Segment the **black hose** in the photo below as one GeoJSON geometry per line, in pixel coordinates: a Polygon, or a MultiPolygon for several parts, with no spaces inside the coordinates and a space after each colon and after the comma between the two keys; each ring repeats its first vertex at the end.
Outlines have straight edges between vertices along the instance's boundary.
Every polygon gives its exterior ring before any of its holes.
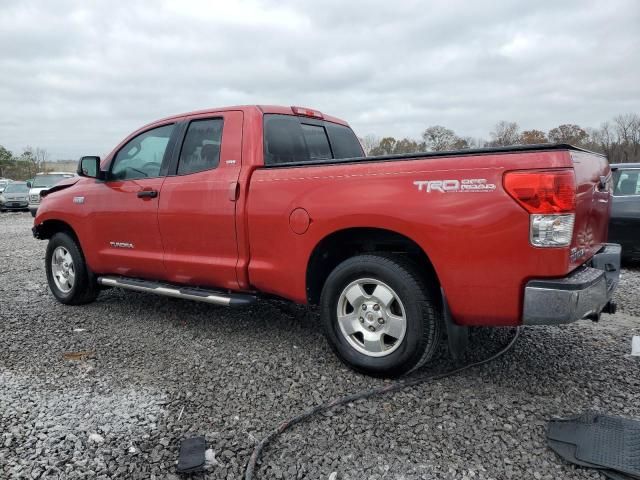
{"type": "Polygon", "coordinates": [[[245,480],[253,480],[257,463],[264,448],[277,437],[293,426],[320,412],[355,401],[369,398],[376,395],[394,392],[428,381],[439,380],[488,363],[500,357],[512,348],[521,332],[522,328],[518,327],[513,337],[508,344],[496,353],[485,359],[462,366],[441,374],[428,374],[408,380],[403,380],[390,384],[337,398],[323,404],[317,405],[298,415],[284,421],[280,425],[265,436],[255,447],[250,458],[245,471],[245,480]]]}

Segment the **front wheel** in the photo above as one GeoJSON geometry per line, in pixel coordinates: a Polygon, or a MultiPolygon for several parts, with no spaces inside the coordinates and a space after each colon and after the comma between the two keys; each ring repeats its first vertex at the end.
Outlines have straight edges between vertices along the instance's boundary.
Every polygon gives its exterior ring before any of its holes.
{"type": "Polygon", "coordinates": [[[332,348],[343,362],[358,371],[377,376],[399,376],[420,367],[432,357],[440,341],[442,329],[442,316],[437,300],[413,263],[401,256],[362,255],[345,260],[331,272],[324,286],[321,298],[321,314],[325,333],[332,348]]]}
{"type": "Polygon", "coordinates": [[[96,297],[99,290],[94,276],[87,266],[79,245],[74,237],[64,232],[59,232],[52,236],[48,244],[46,254],[46,271],[48,283],[51,291],[58,301],[64,304],[77,305],[92,302],[96,297]]]}

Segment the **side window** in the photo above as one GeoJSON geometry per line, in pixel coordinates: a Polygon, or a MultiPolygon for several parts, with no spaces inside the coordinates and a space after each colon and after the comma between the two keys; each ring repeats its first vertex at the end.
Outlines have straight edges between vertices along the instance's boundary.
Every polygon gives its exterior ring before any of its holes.
{"type": "Polygon", "coordinates": [[[297,117],[282,115],[265,115],[264,120],[264,138],[265,164],[269,165],[307,160],[307,156],[306,147],[301,125],[297,117]]]}
{"type": "Polygon", "coordinates": [[[157,177],[159,176],[161,167],[174,126],[175,125],[171,124],[149,130],[140,134],[132,139],[120,149],[115,158],[111,170],[111,177],[120,180],[126,180],[157,177]]]}
{"type": "Polygon", "coordinates": [[[188,174],[216,168],[219,164],[223,125],[223,119],[215,119],[197,120],[190,122],[184,140],[181,150],[178,167],[178,175],[188,174]]]}
{"type": "Polygon", "coordinates": [[[346,158],[350,158],[363,157],[364,155],[361,145],[353,131],[349,128],[345,126],[328,122],[326,122],[325,125],[327,129],[333,150],[334,156],[339,159],[346,158]]]}
{"type": "Polygon", "coordinates": [[[614,173],[614,195],[619,196],[635,195],[640,194],[640,169],[633,170],[619,170],[614,173]]]}

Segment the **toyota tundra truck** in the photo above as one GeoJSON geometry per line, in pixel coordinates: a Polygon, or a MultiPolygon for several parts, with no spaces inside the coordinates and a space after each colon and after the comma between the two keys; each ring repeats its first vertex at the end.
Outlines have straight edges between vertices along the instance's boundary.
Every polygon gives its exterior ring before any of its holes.
{"type": "Polygon", "coordinates": [[[428,362],[446,332],[451,353],[458,356],[464,348],[469,326],[560,325],[582,319],[598,320],[602,313],[613,313],[612,294],[619,280],[620,246],[606,243],[612,191],[611,169],[605,157],[569,145],[552,144],[368,157],[347,122],[306,107],[244,106],[199,111],[166,118],[144,126],[127,137],[107,157],[82,156],[75,176],[45,191],[33,225],[34,237],[48,240],[45,260],[47,280],[53,296],[63,304],[76,305],[94,301],[103,288],[113,287],[234,307],[274,297],[317,306],[327,340],[340,359],[358,371],[377,376],[399,376],[428,362]]]}

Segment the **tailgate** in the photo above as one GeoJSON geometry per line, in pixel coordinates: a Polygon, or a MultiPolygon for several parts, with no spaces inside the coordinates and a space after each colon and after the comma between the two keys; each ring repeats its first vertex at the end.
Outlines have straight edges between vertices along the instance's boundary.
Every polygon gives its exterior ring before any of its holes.
{"type": "Polygon", "coordinates": [[[582,264],[593,256],[607,242],[608,227],[611,205],[611,171],[606,157],[586,152],[570,151],[574,167],[576,184],[576,214],[573,237],[570,254],[570,265],[572,269],[582,264]]]}

